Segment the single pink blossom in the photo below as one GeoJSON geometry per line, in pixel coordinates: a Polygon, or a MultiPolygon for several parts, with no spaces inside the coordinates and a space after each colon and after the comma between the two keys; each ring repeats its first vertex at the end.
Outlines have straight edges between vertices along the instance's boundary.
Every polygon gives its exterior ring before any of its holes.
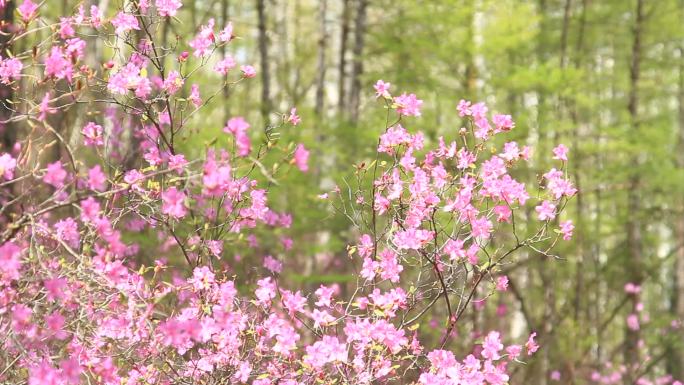
{"type": "Polygon", "coordinates": [[[289,117],[288,115],[287,121],[295,126],[299,124],[301,121],[301,119],[299,115],[297,115],[297,109],[293,107],[290,112],[289,117]]]}
{"type": "Polygon", "coordinates": [[[7,153],[0,154],[0,177],[1,177],[7,180],[10,180],[14,178],[14,171],[16,167],[17,163],[16,164],[16,159],[11,156],[11,155],[7,153]]]}
{"type": "Polygon", "coordinates": [[[417,98],[415,94],[407,94],[405,93],[401,95],[394,98],[394,102],[396,105],[397,112],[401,115],[406,116],[421,116],[421,111],[420,111],[423,101],[417,98]]]}
{"type": "Polygon", "coordinates": [[[389,92],[390,87],[391,83],[387,82],[387,83],[382,80],[378,80],[374,86],[374,88],[376,92],[376,98],[382,97],[386,98],[390,98],[391,96],[389,92]]]}
{"type": "Polygon", "coordinates": [[[131,30],[140,30],[139,24],[137,19],[134,15],[126,13],[122,11],[115,16],[116,17],[110,21],[115,28],[116,35],[120,35],[131,30]]]}
{"type": "Polygon", "coordinates": [[[156,0],[156,5],[159,15],[163,17],[172,17],[176,16],[178,9],[181,9],[182,4],[180,0],[156,0]]]}
{"type": "Polygon", "coordinates": [[[241,67],[241,71],[244,77],[247,78],[254,78],[256,75],[256,70],[253,66],[249,65],[242,65],[241,67]]]}
{"type": "Polygon", "coordinates": [[[163,203],[162,208],[162,212],[174,218],[182,218],[187,214],[187,210],[185,204],[186,195],[184,193],[177,190],[176,187],[169,187],[166,191],[162,192],[162,199],[163,203]]]}
{"type": "Polygon", "coordinates": [[[535,207],[535,210],[538,214],[538,218],[542,221],[551,220],[555,218],[556,214],[555,210],[556,206],[551,202],[544,200],[542,204],[535,207]]]}
{"type": "Polygon", "coordinates": [[[557,160],[567,161],[568,159],[567,157],[568,149],[565,145],[561,144],[560,144],[552,150],[554,155],[553,159],[559,159],[557,160]]]}
{"type": "Polygon", "coordinates": [[[21,15],[23,22],[27,22],[36,16],[36,12],[39,6],[30,0],[24,0],[22,4],[16,8],[21,15]]]}
{"type": "Polygon", "coordinates": [[[300,143],[296,148],[294,154],[294,161],[300,171],[304,172],[308,171],[308,167],[309,151],[305,148],[303,144],[300,143]]]}
{"type": "Polygon", "coordinates": [[[575,227],[570,219],[566,221],[560,223],[560,231],[562,235],[563,239],[567,241],[571,239],[573,235],[573,231],[575,227]]]}
{"type": "Polygon", "coordinates": [[[58,189],[62,187],[67,177],[67,172],[64,170],[60,161],[56,161],[47,165],[46,173],[43,177],[43,181],[48,184],[58,189]]]}

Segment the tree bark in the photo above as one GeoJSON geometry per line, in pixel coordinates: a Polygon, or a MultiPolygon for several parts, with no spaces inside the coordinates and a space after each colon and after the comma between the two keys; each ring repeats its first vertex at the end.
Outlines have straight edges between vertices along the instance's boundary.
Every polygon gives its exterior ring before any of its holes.
{"type": "Polygon", "coordinates": [[[341,22],[340,47],[339,52],[338,77],[338,114],[342,114],[347,108],[346,102],[347,98],[346,91],[346,83],[347,79],[346,72],[346,58],[350,27],[349,25],[350,21],[350,0],[343,0],[343,10],[341,22]]]}
{"type": "Polygon", "coordinates": [[[352,122],[354,123],[358,122],[360,104],[361,76],[363,72],[363,53],[365,41],[366,25],[366,16],[368,0],[358,0],[356,13],[355,26],[355,31],[353,53],[352,80],[349,104],[349,115],[352,122]]]}
{"type": "MultiPolygon", "coordinates": [[[[230,90],[227,84],[227,74],[224,77],[224,83],[222,91],[223,99],[223,105],[224,121],[227,121],[230,116],[230,105],[228,101],[230,96],[230,90]]],[[[229,0],[221,0],[221,13],[222,27],[228,24],[229,20],[229,0]]],[[[225,59],[226,51],[226,44],[221,46],[221,56],[225,59]]]]}
{"type": "Polygon", "coordinates": [[[269,66],[268,43],[268,38],[266,32],[266,19],[265,0],[257,0],[258,26],[258,45],[260,57],[261,69],[262,92],[261,93],[261,113],[264,124],[268,124],[269,120],[269,114],[271,110],[270,89],[270,73],[269,66]]]}
{"type": "MultiPolygon", "coordinates": [[[[639,218],[640,212],[639,175],[637,170],[630,178],[627,200],[627,216],[626,227],[628,254],[629,260],[626,265],[627,275],[634,284],[641,285],[643,278],[643,256],[642,231],[639,218]]],[[[630,88],[628,98],[628,109],[633,139],[638,137],[639,123],[638,119],[639,99],[638,90],[640,75],[643,23],[644,19],[643,0],[637,0],[636,5],[630,69],[630,88]]],[[[633,330],[625,325],[624,361],[627,366],[626,384],[633,384],[636,379],[632,366],[639,364],[639,351],[638,344],[640,337],[639,330],[633,330]]],[[[639,301],[639,294],[631,294],[632,313],[636,314],[636,308],[639,301]]],[[[640,161],[638,153],[633,163],[638,165],[640,161]]]]}
{"type": "Polygon", "coordinates": [[[327,0],[319,0],[319,15],[320,21],[318,47],[318,63],[316,92],[315,109],[316,115],[320,117],[322,114],[324,106],[325,91],[326,59],[327,31],[326,24],[327,4],[327,0]]]}

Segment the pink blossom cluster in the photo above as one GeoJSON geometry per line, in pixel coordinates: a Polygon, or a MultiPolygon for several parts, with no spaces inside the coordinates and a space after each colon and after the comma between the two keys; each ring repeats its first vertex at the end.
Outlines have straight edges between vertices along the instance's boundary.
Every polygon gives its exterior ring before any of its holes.
{"type": "MultiPolygon", "coordinates": [[[[434,142],[403,119],[421,116],[423,102],[414,93],[390,94],[390,83],[376,82],[376,97],[396,114],[396,123],[383,128],[373,162],[356,165],[359,188],[346,195],[338,188],[320,195],[346,210],[361,236],[346,249],[357,269],[358,282],[344,292],[339,284],[318,285],[313,293],[294,288],[283,276],[294,241],[288,233],[297,216],[276,209],[270,192],[283,163],[307,173],[313,154],[300,142],[281,144],[240,116],[230,117],[216,140],[200,150],[183,150],[178,138],[196,128],[189,116],[206,106],[192,75],[214,69],[225,77],[236,64],[231,55],[212,61],[215,48],[234,39],[232,23],[217,32],[211,19],[193,37],[180,43],[194,51],[175,53],[178,60],[162,65],[158,56],[161,42],[141,38],[132,32],[171,22],[183,12],[182,0],[139,0],[116,10],[108,20],[98,7],[82,8],[52,25],[54,33],[34,60],[41,66],[46,88],[23,114],[44,133],[50,132],[49,116],[86,102],[96,111],[76,129],[77,150],[88,154],[75,161],[71,141],[55,140],[59,155],[47,162],[33,165],[30,145],[0,153],[0,197],[3,207],[0,235],[0,340],[1,382],[58,385],[88,383],[105,384],[249,383],[254,385],[333,383],[388,383],[410,378],[422,384],[505,384],[510,380],[509,367],[539,349],[533,331],[524,345],[504,343],[519,338],[492,331],[464,342],[465,347],[456,351],[453,337],[464,324],[463,314],[495,294],[504,295],[510,283],[500,267],[524,247],[548,255],[556,240],[572,238],[572,222],[553,223],[576,191],[566,174],[568,150],[558,146],[553,153],[559,167],[545,173],[542,186],[526,186],[519,171],[531,157],[531,149],[508,140],[500,147],[497,140],[516,127],[510,115],[489,113],[486,104],[460,101],[452,114],[465,125],[434,142]],[[92,68],[83,62],[86,42],[75,36],[94,28],[101,37],[126,42],[112,60],[92,68]],[[238,268],[242,255],[262,262],[245,274],[238,268]],[[441,319],[442,327],[420,328],[426,315],[441,319]],[[56,83],[71,85],[69,93],[56,96],[56,83]],[[145,235],[153,246],[135,242],[145,235]],[[258,134],[262,146],[251,145],[258,134]],[[264,243],[273,248],[262,254],[264,243]]],[[[0,80],[7,85],[21,80],[26,62],[13,58],[0,61],[0,80]]],[[[26,30],[40,15],[38,4],[26,0],[17,8],[26,30]]],[[[304,122],[294,107],[273,130],[294,130],[304,122]]],[[[245,64],[240,79],[254,77],[255,69],[245,64]]],[[[205,96],[221,90],[208,89],[205,96]]]]}

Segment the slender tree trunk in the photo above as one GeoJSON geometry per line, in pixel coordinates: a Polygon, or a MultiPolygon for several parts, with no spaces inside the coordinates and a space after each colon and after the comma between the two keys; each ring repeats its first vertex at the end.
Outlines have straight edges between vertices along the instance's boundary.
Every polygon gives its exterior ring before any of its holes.
{"type": "MultiPolygon", "coordinates": [[[[639,175],[637,170],[630,178],[627,201],[627,216],[626,223],[627,243],[629,260],[626,265],[627,275],[634,284],[641,285],[643,278],[643,256],[642,231],[639,217],[640,213],[639,175]]],[[[637,0],[636,7],[630,69],[630,88],[628,98],[628,109],[632,133],[631,137],[637,140],[639,127],[638,113],[639,109],[639,96],[638,89],[640,77],[641,55],[641,45],[644,19],[643,0],[637,0]]],[[[628,368],[625,378],[626,384],[633,384],[636,379],[632,365],[639,365],[639,351],[638,344],[640,337],[639,330],[633,330],[626,326],[625,331],[624,360],[628,368]]],[[[639,295],[634,293],[631,297],[632,312],[636,314],[636,308],[639,301],[639,295]]],[[[640,161],[638,153],[632,164],[638,165],[640,161]]]]}
{"type": "Polygon", "coordinates": [[[262,89],[261,96],[261,114],[265,125],[269,123],[269,114],[271,110],[270,87],[270,73],[269,66],[268,43],[268,38],[266,34],[266,19],[265,0],[257,0],[258,26],[258,44],[260,56],[262,89]]]}
{"type": "MultiPolygon", "coordinates": [[[[223,97],[223,105],[224,121],[227,121],[230,116],[230,105],[228,101],[230,96],[230,90],[226,83],[227,83],[227,74],[224,77],[224,86],[222,91],[223,97]]],[[[222,26],[228,25],[229,20],[229,0],[221,0],[221,14],[222,26]]],[[[221,46],[221,56],[225,58],[226,52],[226,44],[221,46]]]]}
{"type": "Polygon", "coordinates": [[[342,114],[347,109],[346,102],[347,98],[346,91],[346,83],[347,79],[346,74],[346,58],[350,27],[349,25],[350,21],[350,0],[343,0],[343,9],[341,23],[340,46],[339,52],[338,75],[338,114],[342,114]]]}
{"type": "Polygon", "coordinates": [[[320,117],[323,111],[325,94],[324,91],[325,87],[326,63],[327,30],[326,28],[327,0],[319,0],[319,15],[320,21],[318,47],[318,61],[317,65],[318,67],[316,91],[315,110],[316,115],[320,117]]]}
{"type": "Polygon", "coordinates": [[[350,111],[349,115],[352,122],[356,123],[358,119],[360,104],[361,80],[361,76],[363,72],[363,53],[365,41],[366,25],[366,16],[368,0],[358,0],[357,5],[355,24],[355,31],[353,53],[352,80],[350,94],[349,107],[350,111]]]}

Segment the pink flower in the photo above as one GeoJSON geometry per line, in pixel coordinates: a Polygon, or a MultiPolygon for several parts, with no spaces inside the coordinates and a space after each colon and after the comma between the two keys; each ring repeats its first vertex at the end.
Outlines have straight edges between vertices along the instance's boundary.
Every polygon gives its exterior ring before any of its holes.
{"type": "Polygon", "coordinates": [[[227,55],[224,59],[218,62],[214,67],[214,71],[222,75],[227,75],[228,71],[232,69],[236,66],[236,63],[234,59],[231,55],[227,55]]]}
{"type": "Polygon", "coordinates": [[[183,79],[178,71],[171,71],[167,76],[163,83],[163,87],[168,93],[172,95],[179,91],[181,87],[182,87],[184,83],[184,79],[183,79]]]}
{"type": "Polygon", "coordinates": [[[199,87],[196,83],[191,86],[191,93],[189,97],[189,99],[194,106],[196,107],[200,107],[202,103],[202,100],[200,96],[199,87]]]}
{"type": "Polygon", "coordinates": [[[394,98],[394,102],[396,105],[397,112],[401,115],[406,116],[420,116],[421,114],[420,109],[423,103],[423,101],[417,98],[415,94],[409,94],[403,93],[403,94],[394,98]]]}
{"type": "Polygon", "coordinates": [[[222,130],[227,133],[231,133],[235,138],[238,151],[238,156],[244,157],[248,155],[251,151],[251,143],[247,131],[250,126],[243,117],[234,117],[229,120],[226,125],[222,130]]]}
{"type": "Polygon", "coordinates": [[[337,337],[326,335],[312,345],[306,347],[306,354],[303,360],[306,364],[316,369],[320,369],[324,367],[325,364],[335,362],[347,362],[347,346],[340,343],[337,337]]]}
{"type": "Polygon", "coordinates": [[[111,22],[115,29],[116,34],[119,35],[131,30],[140,30],[138,21],[134,15],[120,11],[111,22]]]}
{"type": "Polygon", "coordinates": [[[560,231],[563,237],[563,239],[567,241],[571,239],[573,235],[574,226],[571,220],[566,220],[568,221],[561,222],[560,225],[560,231]]]}
{"type": "Polygon", "coordinates": [[[193,40],[189,41],[189,46],[194,49],[193,55],[196,57],[203,57],[207,56],[210,52],[210,47],[213,43],[215,39],[213,29],[215,24],[214,19],[210,19],[207,25],[201,27],[200,31],[193,40]]]}
{"type": "Polygon", "coordinates": [[[480,218],[476,218],[472,220],[471,219],[472,236],[478,238],[488,239],[493,228],[493,224],[485,217],[480,218]]]}
{"type": "Polygon", "coordinates": [[[92,5],[90,9],[90,14],[91,24],[92,24],[94,28],[98,28],[102,26],[103,13],[99,8],[98,6],[94,5],[92,5]]]}
{"type": "Polygon", "coordinates": [[[264,258],[263,265],[265,268],[273,273],[278,273],[282,272],[283,266],[282,262],[281,262],[269,255],[268,255],[264,258]]]}
{"type": "Polygon", "coordinates": [[[181,8],[182,4],[180,0],[156,0],[156,5],[159,15],[163,17],[174,17],[177,13],[178,9],[181,8]]]}
{"type": "Polygon", "coordinates": [[[434,235],[431,231],[419,229],[409,229],[402,231],[398,231],[394,236],[394,244],[400,249],[419,249],[432,239],[434,235]]]}
{"type": "Polygon", "coordinates": [[[554,219],[556,215],[555,210],[556,206],[550,202],[545,200],[541,205],[535,207],[535,211],[539,214],[538,215],[539,220],[543,221],[550,220],[554,219]]]}
{"type": "Polygon", "coordinates": [[[390,250],[386,249],[379,253],[380,261],[379,265],[381,273],[380,274],[382,279],[389,279],[390,281],[395,283],[399,281],[399,275],[403,270],[403,266],[399,262],[396,254],[390,250]]]}
{"type": "Polygon", "coordinates": [[[98,147],[104,145],[104,141],[102,138],[102,126],[93,122],[88,122],[81,131],[84,137],[83,142],[86,146],[98,147]]]}
{"type": "Polygon", "coordinates": [[[68,384],[78,384],[80,381],[80,376],[83,370],[81,366],[76,358],[69,358],[61,361],[60,366],[62,373],[62,375],[66,380],[68,384]]]}
{"type": "Polygon", "coordinates": [[[233,39],[234,35],[233,34],[233,27],[232,22],[229,22],[225,27],[225,28],[220,31],[218,35],[219,41],[224,42],[228,42],[233,39]]]}
{"type": "Polygon", "coordinates": [[[36,16],[36,12],[38,8],[38,6],[30,0],[24,0],[22,4],[16,8],[21,15],[23,22],[27,22],[36,16]]]}
{"type": "Polygon", "coordinates": [[[175,170],[179,170],[179,174],[187,164],[188,163],[184,155],[182,154],[177,154],[175,155],[170,155],[169,158],[169,168],[175,170]]]}
{"type": "Polygon", "coordinates": [[[73,65],[71,60],[67,59],[67,56],[62,48],[57,46],[53,46],[50,53],[45,60],[45,68],[44,72],[46,77],[53,77],[57,79],[66,79],[71,82],[73,75],[73,65]]]}
{"type": "Polygon", "coordinates": [[[57,238],[68,245],[72,248],[77,248],[79,244],[80,240],[80,236],[77,222],[72,218],[68,218],[59,221],[54,224],[54,231],[57,238]]]}
{"type": "Polygon", "coordinates": [[[561,373],[558,371],[556,370],[552,371],[552,372],[550,376],[551,380],[555,381],[559,381],[561,378],[561,373]]]}
{"type": "Polygon", "coordinates": [[[336,291],[336,287],[332,286],[332,287],[321,285],[315,292],[316,296],[318,297],[318,301],[315,302],[315,305],[321,307],[331,307],[332,303],[332,297],[336,291]]]}
{"type": "Polygon", "coordinates": [[[7,59],[2,59],[0,62],[0,82],[7,85],[11,83],[12,80],[19,80],[23,66],[22,62],[16,58],[9,58],[7,59]]]}
{"type": "Polygon", "coordinates": [[[268,277],[257,281],[258,288],[255,290],[255,294],[260,304],[265,305],[269,305],[271,301],[276,295],[275,289],[275,285],[272,281],[272,277],[268,277]]]}
{"type": "Polygon", "coordinates": [[[57,369],[51,366],[47,360],[43,360],[40,364],[30,367],[29,372],[28,385],[58,385],[63,383],[61,376],[57,369]]]}
{"type": "Polygon", "coordinates": [[[374,88],[376,92],[376,98],[382,97],[386,98],[390,98],[391,96],[389,92],[390,87],[392,83],[386,83],[382,80],[378,80],[374,86],[374,88]]]}
{"type": "Polygon", "coordinates": [[[0,282],[19,279],[20,275],[21,261],[20,257],[22,249],[17,245],[11,242],[6,242],[0,246],[0,282]]]}
{"type": "Polygon", "coordinates": [[[187,210],[185,204],[186,195],[184,193],[177,190],[176,187],[171,187],[163,192],[162,195],[163,204],[162,208],[162,212],[169,215],[174,218],[182,218],[187,214],[187,210]]]}
{"type": "Polygon", "coordinates": [[[106,184],[107,180],[105,175],[102,171],[100,165],[96,165],[88,171],[88,179],[87,184],[90,189],[96,191],[102,191],[106,188],[106,184]]]}
{"type": "Polygon", "coordinates": [[[14,171],[16,167],[17,163],[16,164],[16,159],[11,156],[11,155],[7,153],[0,154],[0,176],[7,180],[10,180],[14,178],[14,171]]]}
{"type": "Polygon", "coordinates": [[[244,77],[247,78],[252,78],[256,76],[256,70],[253,66],[249,65],[242,65],[241,67],[241,71],[244,77]]]}
{"type": "Polygon", "coordinates": [[[192,284],[196,291],[204,290],[208,290],[215,282],[215,276],[213,272],[206,266],[202,266],[200,267],[196,267],[193,271],[193,276],[188,282],[192,284]]]}
{"type": "Polygon", "coordinates": [[[48,164],[47,168],[46,173],[43,177],[43,181],[48,184],[49,184],[58,189],[62,187],[67,176],[67,172],[64,170],[60,161],[53,162],[55,163],[48,164]]]}
{"type": "Polygon", "coordinates": [[[484,358],[492,360],[497,360],[501,357],[499,353],[504,347],[500,339],[500,333],[496,331],[491,331],[485,338],[482,347],[483,349],[481,354],[484,358]]]}
{"type": "Polygon", "coordinates": [[[48,114],[52,114],[56,113],[56,109],[49,106],[50,100],[50,96],[49,92],[44,95],[44,96],[39,106],[39,112],[38,120],[42,121],[46,121],[45,120],[48,114]]]}
{"type": "Polygon", "coordinates": [[[509,222],[510,219],[512,214],[512,211],[509,206],[505,205],[499,205],[494,207],[493,211],[497,216],[497,222],[509,222]]]}
{"type": "Polygon", "coordinates": [[[460,100],[458,104],[457,109],[459,112],[459,117],[472,116],[471,103],[472,102],[464,100],[460,100]]]}
{"type": "Polygon", "coordinates": [[[639,330],[640,326],[639,319],[637,314],[631,313],[633,314],[629,314],[626,320],[627,325],[630,330],[635,331],[639,330]]]}
{"type": "Polygon", "coordinates": [[[73,27],[71,18],[67,18],[63,17],[61,18],[60,19],[60,36],[62,39],[66,39],[70,37],[74,37],[75,31],[73,27]]]}
{"type": "Polygon", "coordinates": [[[303,144],[299,144],[296,148],[294,154],[294,161],[300,171],[304,172],[308,171],[308,165],[309,151],[305,148],[303,144]]]}
{"type": "Polygon", "coordinates": [[[293,107],[291,110],[289,115],[287,121],[295,126],[299,124],[301,121],[301,119],[299,115],[297,115],[297,109],[293,107]]]}
{"type": "Polygon", "coordinates": [[[561,144],[558,145],[558,146],[553,149],[554,156],[553,159],[559,159],[557,160],[567,161],[568,159],[567,157],[568,149],[565,145],[561,144]]]}
{"type": "Polygon", "coordinates": [[[500,291],[507,291],[509,283],[509,281],[508,277],[504,275],[505,276],[500,276],[497,278],[496,289],[500,291]]]}
{"type": "Polygon", "coordinates": [[[532,355],[533,354],[539,349],[539,345],[536,343],[535,338],[537,334],[538,333],[534,332],[532,333],[531,333],[525,345],[526,350],[528,355],[532,355]]]}
{"type": "Polygon", "coordinates": [[[641,286],[630,282],[627,282],[624,287],[624,291],[628,294],[637,294],[641,292],[641,286]]]}
{"type": "Polygon", "coordinates": [[[510,131],[511,129],[515,127],[515,123],[513,121],[511,116],[509,115],[493,115],[492,120],[497,130],[504,131],[510,131]]]}

